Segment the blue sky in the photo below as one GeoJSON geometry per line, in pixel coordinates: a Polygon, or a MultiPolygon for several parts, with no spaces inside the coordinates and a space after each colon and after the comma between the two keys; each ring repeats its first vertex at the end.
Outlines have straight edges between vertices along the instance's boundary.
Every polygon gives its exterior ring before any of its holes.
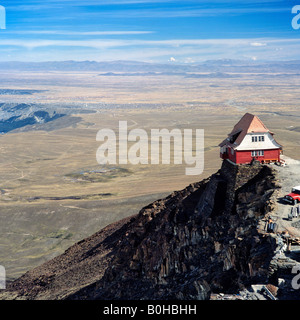
{"type": "Polygon", "coordinates": [[[231,1],[223,0],[198,1],[194,0],[180,1],[172,0],[88,0],[84,1],[70,0],[1,0],[0,4],[6,9],[6,30],[0,30],[0,61],[30,61],[87,60],[103,61],[110,60],[132,60],[168,63],[196,63],[211,59],[291,60],[300,58],[300,30],[294,30],[291,25],[291,21],[294,16],[291,11],[298,1],[260,0],[235,0],[231,1]]]}

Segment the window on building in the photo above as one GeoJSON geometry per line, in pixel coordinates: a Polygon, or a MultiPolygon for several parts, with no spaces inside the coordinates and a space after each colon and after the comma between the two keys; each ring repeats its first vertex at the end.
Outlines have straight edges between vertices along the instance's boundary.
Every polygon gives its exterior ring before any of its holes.
{"type": "Polygon", "coordinates": [[[260,151],[251,151],[251,156],[254,157],[260,156],[264,156],[264,151],[262,150],[258,150],[260,151]]]}
{"type": "Polygon", "coordinates": [[[261,142],[264,142],[265,141],[265,137],[263,136],[252,136],[252,142],[259,142],[257,141],[261,142]]]}

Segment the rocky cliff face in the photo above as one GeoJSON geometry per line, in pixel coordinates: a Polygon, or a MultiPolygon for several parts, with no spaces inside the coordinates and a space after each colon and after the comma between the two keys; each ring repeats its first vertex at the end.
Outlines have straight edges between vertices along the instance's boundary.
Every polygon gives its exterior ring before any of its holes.
{"type": "Polygon", "coordinates": [[[235,166],[224,160],[220,170],[208,179],[192,184],[183,190],[175,192],[164,199],[158,200],[141,210],[139,214],[114,226],[110,226],[89,238],[73,246],[62,255],[27,273],[9,286],[1,298],[51,299],[209,299],[211,292],[235,292],[253,283],[267,283],[271,280],[270,264],[278,245],[274,236],[263,231],[263,218],[274,209],[276,191],[279,187],[274,170],[267,166],[257,165],[245,165],[235,166]]]}

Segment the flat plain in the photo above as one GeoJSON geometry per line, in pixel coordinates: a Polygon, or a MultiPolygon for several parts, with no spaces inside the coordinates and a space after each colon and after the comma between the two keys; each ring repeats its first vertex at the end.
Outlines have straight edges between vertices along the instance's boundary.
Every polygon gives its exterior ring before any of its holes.
{"type": "Polygon", "coordinates": [[[245,112],[257,114],[275,135],[276,140],[284,146],[283,153],[294,159],[300,159],[300,126],[299,122],[300,78],[298,74],[273,74],[245,73],[228,77],[187,77],[183,75],[101,75],[97,72],[73,72],[69,71],[33,72],[2,71],[0,75],[0,89],[5,89],[0,96],[0,104],[38,104],[42,110],[54,109],[68,115],[52,122],[25,127],[0,136],[0,264],[6,267],[8,279],[14,279],[28,270],[61,253],[74,243],[90,235],[111,223],[136,213],[144,206],[176,190],[182,189],[189,184],[206,178],[219,169],[221,164],[218,146],[245,112]],[[95,140],[98,130],[108,128],[117,131],[120,120],[128,122],[128,129],[143,129],[150,134],[151,129],[205,129],[204,172],[197,176],[185,176],[186,164],[178,165],[132,165],[100,166],[96,160],[96,151],[101,144],[95,140]],[[36,90],[26,94],[4,93],[7,90],[36,90]]]}

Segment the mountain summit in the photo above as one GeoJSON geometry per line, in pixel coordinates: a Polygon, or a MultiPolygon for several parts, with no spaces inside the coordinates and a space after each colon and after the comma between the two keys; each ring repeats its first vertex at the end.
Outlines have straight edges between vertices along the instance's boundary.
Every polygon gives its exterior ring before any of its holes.
{"type": "Polygon", "coordinates": [[[225,160],[220,170],[207,179],[190,185],[183,190],[174,192],[167,197],[156,201],[145,207],[136,215],[110,225],[91,236],[75,244],[59,256],[28,272],[10,284],[7,289],[0,294],[1,299],[158,299],[200,299],[209,299],[212,292],[235,293],[253,284],[261,283],[278,287],[278,277],[284,277],[291,274],[291,266],[282,266],[273,259],[281,243],[279,237],[265,228],[266,224],[276,205],[277,191],[280,187],[276,175],[276,171],[270,166],[258,164],[234,165],[225,160]]]}

